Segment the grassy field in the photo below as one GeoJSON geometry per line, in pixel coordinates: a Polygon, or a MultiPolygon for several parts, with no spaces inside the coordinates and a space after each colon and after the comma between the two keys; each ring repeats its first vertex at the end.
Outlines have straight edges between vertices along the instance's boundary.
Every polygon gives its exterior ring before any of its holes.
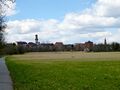
{"type": "Polygon", "coordinates": [[[29,53],[22,55],[16,55],[10,56],[6,58],[6,62],[11,73],[12,78],[14,83],[14,89],[17,90],[120,90],[120,53],[118,52],[104,53],[106,52],[100,53],[93,53],[75,52],[44,52],[40,53],[29,53]]]}

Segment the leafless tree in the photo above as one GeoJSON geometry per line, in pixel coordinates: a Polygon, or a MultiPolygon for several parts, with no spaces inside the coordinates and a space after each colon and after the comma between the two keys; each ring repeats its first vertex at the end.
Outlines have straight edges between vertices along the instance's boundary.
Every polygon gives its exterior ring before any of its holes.
{"type": "Polygon", "coordinates": [[[8,2],[14,3],[16,1],[14,0],[0,0],[0,48],[2,48],[4,41],[4,31],[7,25],[6,24],[6,15],[7,9],[5,9],[5,7],[8,8],[10,8],[8,2]]]}

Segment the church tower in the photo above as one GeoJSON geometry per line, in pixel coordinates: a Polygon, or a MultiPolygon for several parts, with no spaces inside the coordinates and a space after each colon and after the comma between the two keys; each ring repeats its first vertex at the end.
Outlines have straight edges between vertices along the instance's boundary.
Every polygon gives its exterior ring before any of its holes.
{"type": "Polygon", "coordinates": [[[106,37],[104,40],[104,44],[106,47],[107,44],[106,37]]]}
{"type": "Polygon", "coordinates": [[[107,41],[105,37],[104,41],[105,51],[107,51],[107,41]]]}
{"type": "Polygon", "coordinates": [[[35,35],[35,43],[38,44],[38,35],[35,35]]]}

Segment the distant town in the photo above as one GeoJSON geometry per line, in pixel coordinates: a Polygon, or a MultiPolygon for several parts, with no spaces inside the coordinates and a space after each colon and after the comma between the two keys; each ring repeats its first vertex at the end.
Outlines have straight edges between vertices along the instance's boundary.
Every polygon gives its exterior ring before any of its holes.
{"type": "Polygon", "coordinates": [[[102,44],[95,44],[94,42],[90,41],[88,41],[84,43],[67,44],[62,43],[64,42],[49,43],[40,43],[38,39],[38,35],[35,35],[35,42],[28,42],[28,43],[24,41],[18,41],[14,43],[9,43],[5,46],[7,46],[6,52],[7,51],[9,55],[9,53],[13,54],[28,52],[43,52],[52,51],[50,52],[55,51],[79,51],[90,52],[94,51],[94,52],[109,51],[120,51],[120,44],[116,42],[117,43],[113,42],[112,44],[107,44],[107,42],[106,38],[104,39],[102,44]]]}
{"type": "Polygon", "coordinates": [[[38,35],[35,35],[35,42],[28,42],[28,43],[24,41],[19,41],[15,43],[16,45],[25,47],[30,49],[34,51],[38,51],[36,50],[41,51],[70,51],[74,50],[79,51],[91,51],[94,45],[95,44],[91,41],[88,41],[84,43],[69,44],[65,44],[62,42],[56,42],[55,44],[51,43],[40,43],[38,39],[38,35]]]}

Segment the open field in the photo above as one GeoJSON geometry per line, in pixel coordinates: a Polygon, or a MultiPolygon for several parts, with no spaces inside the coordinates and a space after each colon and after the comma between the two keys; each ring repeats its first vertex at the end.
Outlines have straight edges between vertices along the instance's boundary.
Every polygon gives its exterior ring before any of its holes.
{"type": "Polygon", "coordinates": [[[95,59],[96,62],[96,58],[98,60],[106,60],[104,61],[109,60],[120,60],[120,52],[108,52],[110,53],[106,52],[98,53],[90,52],[92,53],[80,52],[39,52],[37,53],[28,53],[21,55],[14,55],[11,57],[17,58],[19,60],[33,60],[31,59],[36,60],[45,60],[43,59],[48,60],[74,60],[72,59],[77,60],[81,61],[80,60],[82,61],[84,60],[86,61],[87,59],[87,61],[91,60],[90,61],[95,59]]]}
{"type": "Polygon", "coordinates": [[[119,52],[101,53],[93,53],[75,52],[44,52],[40,53],[29,53],[22,55],[15,55],[7,57],[7,64],[9,69],[11,73],[12,78],[14,82],[14,86],[15,90],[120,90],[120,54],[119,52]]]}

